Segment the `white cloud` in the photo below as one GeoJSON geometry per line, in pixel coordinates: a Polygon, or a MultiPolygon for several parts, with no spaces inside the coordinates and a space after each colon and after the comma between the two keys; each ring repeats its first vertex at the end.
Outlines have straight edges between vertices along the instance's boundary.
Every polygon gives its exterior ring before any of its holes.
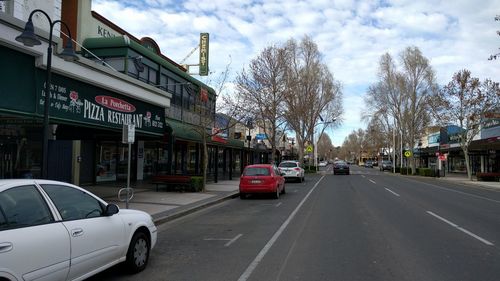
{"type": "MultiPolygon", "coordinates": [[[[332,73],[344,86],[344,101],[345,113],[343,125],[330,133],[335,144],[340,145],[345,137],[353,130],[365,126],[359,119],[364,109],[363,96],[368,86],[376,81],[378,61],[381,55],[389,52],[395,59],[406,46],[417,46],[431,62],[439,83],[444,84],[450,80],[454,72],[467,67],[479,79],[490,78],[500,81],[500,62],[486,60],[490,55],[497,52],[500,45],[500,38],[495,32],[500,29],[500,23],[493,20],[498,13],[497,0],[485,0],[480,3],[468,0],[429,0],[425,1],[405,0],[339,0],[284,1],[280,0],[256,1],[213,0],[203,1],[147,0],[143,1],[93,0],[93,9],[137,37],[149,36],[156,40],[164,54],[175,61],[181,61],[198,43],[200,32],[210,32],[210,70],[220,73],[231,59],[231,69],[235,73],[240,71],[268,45],[284,42],[292,37],[298,40],[308,33],[316,43],[332,73]]],[[[194,54],[189,60],[197,61],[194,54]]]]}

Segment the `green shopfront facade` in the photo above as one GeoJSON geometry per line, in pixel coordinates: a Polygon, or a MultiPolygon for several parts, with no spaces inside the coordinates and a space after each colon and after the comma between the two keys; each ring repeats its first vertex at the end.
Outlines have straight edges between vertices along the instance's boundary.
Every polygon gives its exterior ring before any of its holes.
{"type": "MultiPolygon", "coordinates": [[[[164,169],[168,161],[168,151],[165,140],[165,108],[142,101],[68,77],[52,73],[50,104],[50,129],[53,135],[49,141],[49,163],[48,168],[49,178],[80,184],[94,184],[100,182],[114,182],[126,179],[128,147],[121,143],[123,124],[134,124],[136,128],[136,136],[132,151],[132,180],[143,180],[158,172],[157,169],[164,169]]],[[[46,71],[35,67],[35,58],[4,46],[0,46],[0,60],[2,64],[0,71],[0,178],[40,177],[44,91],[46,71]]]]}

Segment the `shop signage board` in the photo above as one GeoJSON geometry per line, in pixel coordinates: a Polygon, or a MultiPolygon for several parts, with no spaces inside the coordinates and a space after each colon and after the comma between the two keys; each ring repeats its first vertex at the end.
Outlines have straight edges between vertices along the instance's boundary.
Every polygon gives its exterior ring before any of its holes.
{"type": "Polygon", "coordinates": [[[209,33],[200,33],[200,39],[199,66],[199,75],[202,76],[207,76],[209,71],[209,33]]]}
{"type": "MultiPolygon", "coordinates": [[[[78,123],[82,123],[117,129],[122,129],[124,125],[134,125],[137,132],[144,132],[162,135],[165,127],[165,113],[164,108],[153,105],[128,97],[88,84],[72,79],[55,74],[52,77],[50,103],[50,118],[72,121],[78,123]]],[[[37,71],[37,100],[38,112],[43,113],[44,99],[45,73],[42,71],[37,71]]]]}

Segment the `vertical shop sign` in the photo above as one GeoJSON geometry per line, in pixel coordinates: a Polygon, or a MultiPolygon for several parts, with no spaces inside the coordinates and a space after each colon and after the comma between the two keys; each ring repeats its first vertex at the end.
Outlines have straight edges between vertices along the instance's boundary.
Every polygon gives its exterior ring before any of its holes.
{"type": "Polygon", "coordinates": [[[203,76],[207,76],[208,75],[209,67],[208,68],[209,62],[209,34],[207,33],[200,33],[200,44],[199,65],[199,75],[203,76]]]}

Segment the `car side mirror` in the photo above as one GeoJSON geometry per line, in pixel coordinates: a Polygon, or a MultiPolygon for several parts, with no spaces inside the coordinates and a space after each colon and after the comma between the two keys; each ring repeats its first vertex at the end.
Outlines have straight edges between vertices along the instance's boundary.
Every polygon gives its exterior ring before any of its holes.
{"type": "Polygon", "coordinates": [[[113,204],[108,204],[105,209],[104,216],[111,216],[118,213],[119,211],[119,207],[117,205],[113,204]]]}

